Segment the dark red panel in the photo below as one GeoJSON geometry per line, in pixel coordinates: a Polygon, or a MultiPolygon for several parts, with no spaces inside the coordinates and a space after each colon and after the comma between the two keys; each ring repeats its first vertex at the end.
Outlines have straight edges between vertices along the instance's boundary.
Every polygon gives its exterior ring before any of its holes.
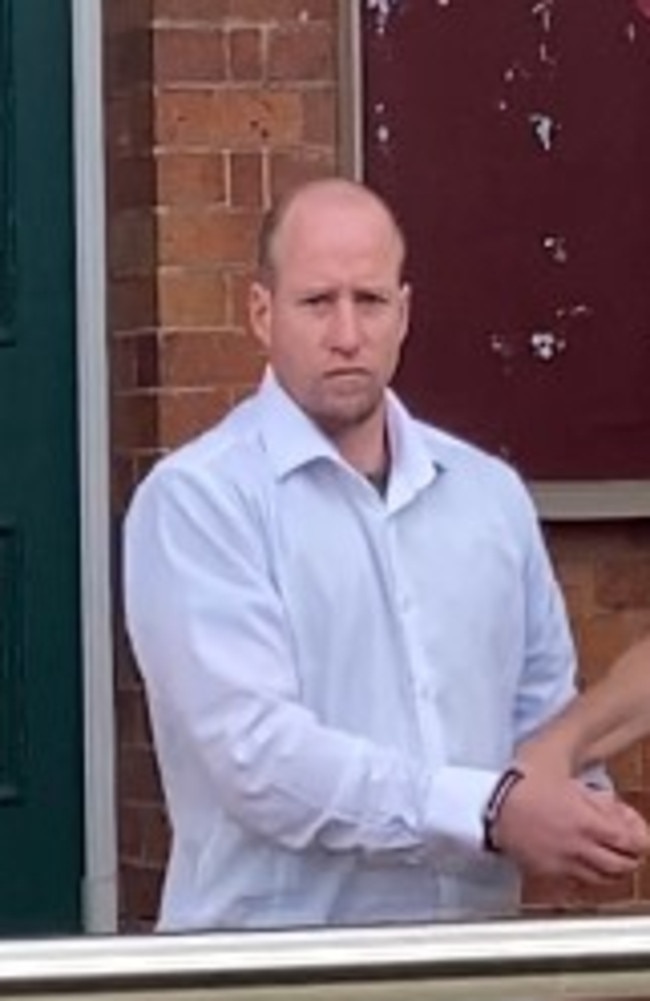
{"type": "Polygon", "coordinates": [[[369,0],[363,5],[365,177],[387,195],[403,220],[411,251],[409,273],[416,291],[413,328],[397,387],[420,413],[512,458],[528,476],[539,478],[644,478],[650,476],[650,21],[636,0],[369,0]]]}

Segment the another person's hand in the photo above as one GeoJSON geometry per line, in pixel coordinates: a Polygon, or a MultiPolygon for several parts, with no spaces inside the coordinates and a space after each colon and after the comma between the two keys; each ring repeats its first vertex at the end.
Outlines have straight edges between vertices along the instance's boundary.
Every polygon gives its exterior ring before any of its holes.
{"type": "Polygon", "coordinates": [[[590,789],[577,780],[559,778],[557,774],[542,774],[532,770],[512,788],[503,805],[492,831],[493,840],[498,849],[515,861],[524,873],[561,880],[570,879],[589,885],[607,884],[635,871],[646,854],[650,853],[650,831],[641,816],[610,792],[590,789]]]}

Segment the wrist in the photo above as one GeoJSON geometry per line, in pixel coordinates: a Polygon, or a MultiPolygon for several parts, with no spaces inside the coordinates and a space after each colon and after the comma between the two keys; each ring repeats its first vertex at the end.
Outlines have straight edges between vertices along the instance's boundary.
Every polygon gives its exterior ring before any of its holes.
{"type": "Polygon", "coordinates": [[[482,816],[483,832],[483,850],[493,853],[499,853],[500,849],[495,829],[502,810],[512,791],[519,782],[525,778],[526,773],[520,765],[512,764],[503,771],[496,783],[485,805],[482,816]]]}

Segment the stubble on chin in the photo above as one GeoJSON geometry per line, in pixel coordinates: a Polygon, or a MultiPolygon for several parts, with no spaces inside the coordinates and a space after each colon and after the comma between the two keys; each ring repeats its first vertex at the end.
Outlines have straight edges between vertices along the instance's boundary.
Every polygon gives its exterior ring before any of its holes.
{"type": "Polygon", "coordinates": [[[321,399],[312,403],[307,410],[308,415],[327,436],[335,441],[346,434],[369,423],[383,411],[384,390],[374,389],[372,393],[361,395],[357,398],[321,399]]]}

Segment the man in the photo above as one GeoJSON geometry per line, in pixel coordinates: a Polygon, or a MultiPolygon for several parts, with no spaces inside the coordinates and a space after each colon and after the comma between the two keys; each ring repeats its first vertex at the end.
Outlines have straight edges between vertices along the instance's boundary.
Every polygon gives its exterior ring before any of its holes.
{"type": "Polygon", "coordinates": [[[159,927],[166,929],[362,923],[484,916],[512,911],[518,900],[518,867],[603,882],[633,870],[648,842],[643,822],[614,799],[567,780],[559,789],[509,769],[517,742],[563,706],[572,695],[573,653],[563,609],[527,495],[515,475],[504,464],[412,418],[388,387],[408,330],[410,290],[403,280],[404,240],[387,206],[367,188],[338,179],[307,184],[285,199],[269,217],[261,235],[259,276],[250,293],[250,325],[268,352],[270,368],[257,394],[205,435],[161,462],[137,492],[126,525],[126,604],[129,629],[146,686],[173,834],[159,927]]]}
{"type": "Polygon", "coordinates": [[[529,768],[537,768],[548,774],[559,776],[573,776],[585,768],[604,761],[650,733],[650,635],[635,644],[618,658],[604,677],[571,702],[567,708],[518,749],[518,760],[529,768]]]}

